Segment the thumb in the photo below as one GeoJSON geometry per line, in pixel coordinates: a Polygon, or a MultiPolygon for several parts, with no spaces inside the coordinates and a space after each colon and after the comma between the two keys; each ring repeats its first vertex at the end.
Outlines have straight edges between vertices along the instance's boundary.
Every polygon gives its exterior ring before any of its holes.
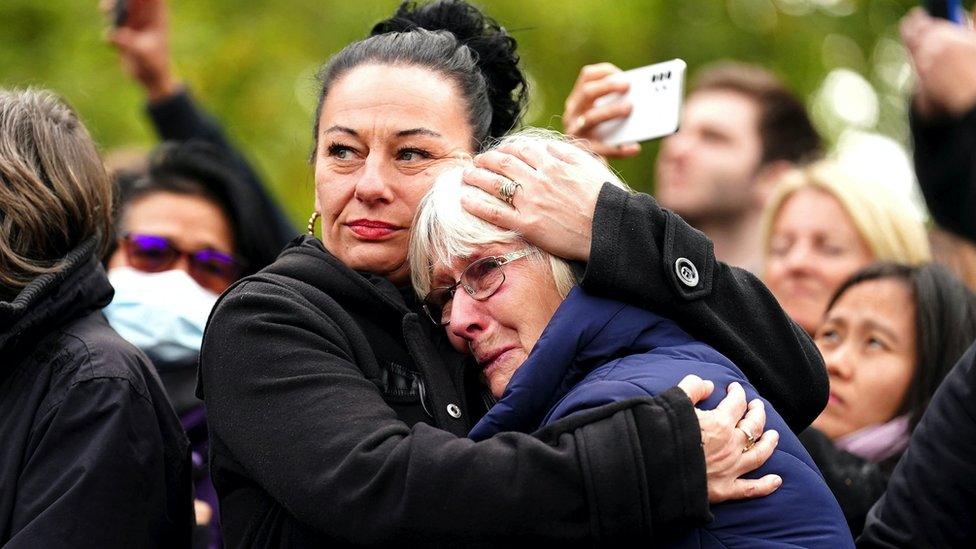
{"type": "Polygon", "coordinates": [[[688,375],[681,380],[678,385],[688,396],[692,403],[696,404],[711,395],[714,389],[714,385],[711,381],[703,380],[697,376],[693,375],[688,375]]]}

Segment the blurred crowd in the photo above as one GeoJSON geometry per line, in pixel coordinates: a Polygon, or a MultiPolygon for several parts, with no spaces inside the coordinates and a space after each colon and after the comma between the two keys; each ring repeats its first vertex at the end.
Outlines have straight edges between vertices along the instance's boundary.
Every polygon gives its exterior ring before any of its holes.
{"type": "Polygon", "coordinates": [[[601,125],[628,118],[634,105],[614,100],[630,87],[610,61],[583,67],[565,103],[561,132],[522,127],[529,91],[512,36],[479,7],[460,0],[406,3],[323,64],[313,129],[314,207],[306,228],[293,226],[249,159],[174,72],[166,0],[104,2],[122,69],[145,92],[146,113],[161,141],[149,154],[101,154],[77,113],[51,90],[0,90],[0,543],[4,547],[298,547],[330,545],[491,545],[526,541],[574,546],[643,543],[681,547],[970,547],[976,538],[976,238],[976,29],[917,8],[906,14],[899,30],[916,76],[910,111],[914,165],[927,216],[905,194],[850,171],[830,153],[799,97],[764,67],[731,60],[693,68],[677,132],[663,138],[653,169],[654,196],[633,192],[607,162],[637,156],[641,144],[611,145],[599,138],[601,125]]]}

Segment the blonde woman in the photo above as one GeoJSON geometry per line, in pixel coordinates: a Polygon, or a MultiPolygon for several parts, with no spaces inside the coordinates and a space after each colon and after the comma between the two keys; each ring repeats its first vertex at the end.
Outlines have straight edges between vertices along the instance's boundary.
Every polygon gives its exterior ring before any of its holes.
{"type": "Polygon", "coordinates": [[[763,216],[764,281],[790,317],[812,335],[818,328],[830,298],[841,283],[856,271],[876,261],[885,261],[917,265],[932,259],[923,221],[913,210],[907,199],[876,182],[854,180],[832,161],[822,161],[786,174],[773,191],[763,216]]]}

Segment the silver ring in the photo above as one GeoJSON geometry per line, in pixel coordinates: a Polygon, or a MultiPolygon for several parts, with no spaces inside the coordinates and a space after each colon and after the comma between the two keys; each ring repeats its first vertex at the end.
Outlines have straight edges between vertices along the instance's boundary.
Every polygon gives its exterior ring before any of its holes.
{"type": "Polygon", "coordinates": [[[513,202],[514,195],[521,186],[519,183],[509,180],[500,186],[499,191],[498,190],[500,196],[505,202],[514,207],[513,202]]]}

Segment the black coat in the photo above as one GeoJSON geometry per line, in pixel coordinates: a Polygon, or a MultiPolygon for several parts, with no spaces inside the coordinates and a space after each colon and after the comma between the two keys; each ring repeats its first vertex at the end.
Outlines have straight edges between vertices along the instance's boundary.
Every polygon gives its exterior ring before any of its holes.
{"type": "Polygon", "coordinates": [[[856,537],[862,532],[867,513],[877,500],[884,494],[888,479],[901,454],[887,458],[881,462],[876,463],[838,448],[824,433],[812,427],[798,434],[800,440],[822,473],[825,481],[841,507],[852,535],[856,537]]]}
{"type": "MultiPolygon", "coordinates": [[[[201,390],[209,408],[214,482],[220,494],[223,532],[229,546],[287,547],[316,546],[329,540],[362,544],[493,541],[542,539],[566,543],[652,537],[708,518],[703,461],[697,424],[690,402],[677,389],[655,398],[621,403],[571,416],[532,436],[507,433],[477,444],[462,438],[483,408],[461,359],[449,347],[441,331],[423,321],[404,295],[383,279],[351,271],[322,248],[320,241],[300,238],[267,270],[239,282],[219,301],[206,331],[201,360],[201,390]]],[[[807,336],[785,316],[764,286],[748,273],[716,263],[708,240],[645,196],[631,195],[605,185],[598,205],[593,253],[582,285],[599,293],[604,288],[660,310],[679,310],[679,317],[732,357],[793,426],[806,426],[826,402],[826,377],[819,354],[807,336]],[[678,256],[697,264],[699,283],[691,288],[678,281],[673,266],[678,256]],[[740,318],[754,319],[754,325],[738,330],[740,318]]]]}
{"type": "Polygon", "coordinates": [[[188,443],[147,358],[114,332],[99,310],[111,300],[113,291],[94,253],[94,240],[68,255],[66,268],[55,274],[39,276],[11,302],[0,302],[0,545],[11,548],[72,547],[113,548],[189,547],[193,519],[188,443]]]}
{"type": "Polygon", "coordinates": [[[943,116],[925,120],[913,112],[911,119],[916,173],[929,210],[934,220],[941,226],[976,243],[976,151],[976,107],[959,118],[943,116]]]}

